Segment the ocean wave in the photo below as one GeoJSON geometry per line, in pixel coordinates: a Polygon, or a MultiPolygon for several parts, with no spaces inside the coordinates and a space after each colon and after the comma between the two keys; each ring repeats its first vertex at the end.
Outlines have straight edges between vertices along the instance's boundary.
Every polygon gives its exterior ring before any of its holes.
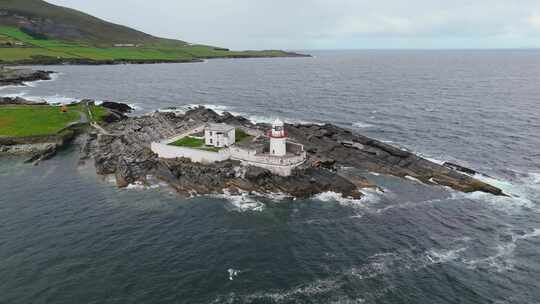
{"type": "MultiPolygon", "coordinates": [[[[23,85],[9,85],[5,86],[0,86],[0,91],[5,90],[19,88],[24,88],[27,86],[23,85]]],[[[9,97],[6,95],[4,96],[2,97],[9,97]]]]}
{"type": "Polygon", "coordinates": [[[62,73],[58,73],[56,72],[49,75],[51,79],[45,80],[40,80],[25,82],[23,82],[24,86],[33,88],[38,86],[40,83],[45,82],[52,82],[57,80],[62,73]]]}
{"type": "Polygon", "coordinates": [[[219,297],[212,303],[228,303],[236,301],[234,300],[239,300],[243,303],[258,303],[261,301],[268,300],[279,303],[291,301],[295,301],[297,299],[308,297],[314,297],[321,295],[328,294],[344,286],[346,283],[333,278],[329,279],[322,279],[300,286],[285,290],[277,290],[273,292],[257,292],[245,295],[234,295],[234,294],[224,297],[219,297]]]}
{"type": "MultiPolygon", "coordinates": [[[[174,113],[178,115],[184,115],[187,111],[195,109],[199,107],[204,107],[212,110],[218,114],[222,115],[227,112],[235,116],[239,116],[244,117],[254,124],[262,123],[263,124],[271,124],[279,116],[270,116],[256,115],[243,112],[239,112],[232,109],[228,106],[216,104],[190,104],[182,105],[177,107],[175,106],[157,109],[158,112],[169,113],[174,113]]],[[[284,117],[280,117],[284,122],[289,124],[314,125],[324,125],[324,123],[297,119],[293,119],[284,117]]]]}
{"type": "Polygon", "coordinates": [[[56,94],[51,96],[36,96],[28,95],[27,91],[17,93],[9,94],[4,95],[4,97],[15,98],[20,97],[18,98],[23,98],[30,101],[39,102],[45,102],[52,105],[65,104],[69,104],[75,102],[79,102],[83,99],[65,96],[56,94]]]}
{"type": "Polygon", "coordinates": [[[382,208],[378,209],[375,210],[375,213],[381,214],[393,209],[405,209],[412,208],[425,205],[428,205],[441,202],[443,201],[447,202],[451,199],[449,198],[433,198],[435,199],[431,199],[420,201],[408,201],[403,203],[399,203],[386,206],[382,208]]]}
{"type": "Polygon", "coordinates": [[[489,204],[501,210],[509,211],[507,212],[534,210],[540,210],[540,173],[534,172],[523,175],[525,176],[514,181],[510,181],[493,177],[489,177],[481,174],[476,174],[474,177],[479,180],[501,189],[506,194],[510,196],[496,196],[482,192],[464,193],[456,192],[452,192],[453,197],[464,198],[490,203],[489,204]]]}
{"type": "Polygon", "coordinates": [[[357,122],[352,124],[354,125],[352,126],[359,128],[370,128],[375,126],[372,124],[367,123],[363,122],[357,122]]]}
{"type": "Polygon", "coordinates": [[[229,276],[229,280],[231,281],[235,280],[233,279],[238,276],[240,272],[241,271],[231,268],[227,270],[229,276]]]}
{"type": "Polygon", "coordinates": [[[353,210],[354,215],[350,216],[350,218],[363,218],[366,213],[372,211],[371,205],[378,204],[381,200],[382,196],[388,195],[387,194],[377,189],[364,188],[359,190],[364,194],[360,199],[351,198],[347,198],[338,193],[329,191],[330,192],[324,192],[316,195],[312,198],[324,202],[333,202],[337,203],[342,206],[350,208],[353,210]]]}
{"type": "Polygon", "coordinates": [[[195,109],[199,107],[204,107],[212,110],[218,114],[221,115],[227,111],[228,107],[223,105],[207,104],[185,104],[187,105],[182,105],[177,107],[173,106],[164,108],[160,108],[156,110],[159,112],[168,113],[174,113],[179,115],[181,114],[185,114],[187,111],[195,109]]]}
{"type": "Polygon", "coordinates": [[[266,208],[265,204],[259,201],[254,197],[245,192],[242,192],[238,194],[232,194],[225,189],[223,194],[219,194],[211,195],[213,197],[227,200],[232,208],[231,211],[241,212],[245,212],[250,211],[261,212],[266,208]]]}
{"type": "Polygon", "coordinates": [[[497,272],[509,271],[514,269],[515,261],[514,256],[515,250],[518,246],[520,241],[526,241],[531,239],[540,237],[540,228],[535,228],[530,231],[519,234],[513,232],[509,233],[509,241],[505,241],[495,244],[490,248],[494,253],[485,257],[471,258],[464,258],[463,263],[470,269],[478,269],[478,268],[490,270],[494,270],[497,272]]]}
{"type": "Polygon", "coordinates": [[[330,191],[326,192],[325,192],[315,195],[313,198],[320,201],[327,202],[336,202],[340,204],[340,205],[357,208],[363,208],[365,203],[366,199],[365,197],[358,199],[343,197],[342,194],[330,191]]]}
{"type": "MultiPolygon", "coordinates": [[[[144,108],[140,106],[137,104],[131,103],[129,104],[128,105],[128,106],[137,111],[139,111],[143,109],[144,108]]],[[[96,103],[97,105],[97,100],[96,103]]]]}

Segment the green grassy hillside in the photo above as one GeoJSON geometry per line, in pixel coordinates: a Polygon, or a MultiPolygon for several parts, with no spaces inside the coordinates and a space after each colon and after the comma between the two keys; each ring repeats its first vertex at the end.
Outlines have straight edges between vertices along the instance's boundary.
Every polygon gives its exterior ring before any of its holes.
{"type": "Polygon", "coordinates": [[[182,41],[159,38],[122,26],[110,23],[72,9],[56,6],[41,0],[0,0],[0,63],[8,64],[51,63],[109,63],[117,61],[128,62],[188,62],[208,58],[274,57],[295,56],[295,54],[279,51],[256,51],[234,52],[226,49],[200,45],[192,45],[182,41]]]}
{"type": "MultiPolygon", "coordinates": [[[[51,4],[41,0],[0,0],[0,9],[6,13],[0,19],[0,24],[9,26],[20,27],[25,27],[37,33],[46,35],[50,38],[71,41],[84,41],[97,44],[126,43],[161,43],[166,42],[161,39],[127,27],[104,21],[79,11],[51,4]]],[[[185,44],[183,41],[175,41],[176,43],[185,44]]]]}

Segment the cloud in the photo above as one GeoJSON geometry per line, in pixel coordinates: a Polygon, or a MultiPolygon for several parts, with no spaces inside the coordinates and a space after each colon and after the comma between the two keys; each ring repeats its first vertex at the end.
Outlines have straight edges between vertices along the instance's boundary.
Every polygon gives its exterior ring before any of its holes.
{"type": "Polygon", "coordinates": [[[540,14],[536,14],[538,15],[532,15],[527,18],[527,22],[530,27],[534,30],[540,30],[540,14]]]}
{"type": "Polygon", "coordinates": [[[101,0],[51,0],[51,2],[79,9],[115,22],[132,26],[152,34],[194,42],[225,46],[238,49],[286,48],[291,49],[326,48],[374,48],[397,47],[427,48],[438,47],[514,47],[526,45],[540,46],[537,34],[540,28],[540,14],[530,12],[540,12],[540,0],[511,1],[507,0],[360,0],[280,0],[269,1],[247,0],[203,0],[193,1],[161,0],[157,2],[142,0],[119,1],[101,0]]]}

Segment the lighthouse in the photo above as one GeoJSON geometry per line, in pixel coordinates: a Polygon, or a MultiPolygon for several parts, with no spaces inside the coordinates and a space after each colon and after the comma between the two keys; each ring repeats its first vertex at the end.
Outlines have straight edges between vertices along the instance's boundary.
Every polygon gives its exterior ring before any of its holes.
{"type": "Polygon", "coordinates": [[[270,141],[270,154],[274,156],[286,156],[286,150],[287,134],[284,128],[284,124],[281,120],[277,119],[272,123],[272,128],[269,133],[270,141]]]}

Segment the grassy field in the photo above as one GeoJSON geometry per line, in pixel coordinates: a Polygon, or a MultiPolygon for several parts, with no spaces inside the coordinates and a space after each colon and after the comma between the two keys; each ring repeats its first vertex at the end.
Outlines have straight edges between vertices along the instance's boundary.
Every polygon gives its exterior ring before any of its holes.
{"type": "Polygon", "coordinates": [[[221,148],[215,147],[211,147],[205,146],[205,141],[202,139],[191,137],[185,137],[181,139],[171,143],[169,145],[181,147],[187,147],[197,149],[214,152],[217,152],[221,150],[221,148]]]}
{"type": "Polygon", "coordinates": [[[69,123],[78,121],[81,117],[78,111],[69,111],[63,114],[60,110],[60,107],[52,106],[0,106],[0,136],[15,137],[50,135],[56,133],[65,127],[69,123]]]}
{"type": "Polygon", "coordinates": [[[169,144],[169,145],[176,146],[186,147],[197,148],[203,146],[204,146],[205,143],[203,139],[200,139],[192,137],[185,137],[183,138],[178,140],[169,144]]]}
{"type": "Polygon", "coordinates": [[[85,59],[98,61],[111,60],[152,60],[175,61],[190,61],[198,59],[226,57],[274,57],[283,56],[285,53],[281,51],[248,51],[240,52],[224,50],[202,45],[173,45],[165,43],[145,44],[139,47],[118,47],[106,46],[98,47],[85,43],[67,42],[50,39],[36,39],[16,28],[10,27],[0,26],[0,40],[18,41],[24,43],[25,47],[5,48],[0,48],[0,60],[6,63],[15,63],[18,61],[35,59],[41,57],[46,57],[56,59],[85,59]]]}
{"type": "Polygon", "coordinates": [[[235,129],[235,136],[236,142],[240,143],[241,142],[247,142],[252,140],[253,138],[253,136],[251,136],[243,131],[244,130],[239,129],[235,129]]]}
{"type": "Polygon", "coordinates": [[[91,112],[92,118],[94,121],[99,122],[103,121],[104,118],[109,115],[109,111],[107,111],[104,107],[93,105],[92,104],[89,108],[90,112],[91,112]]]}

